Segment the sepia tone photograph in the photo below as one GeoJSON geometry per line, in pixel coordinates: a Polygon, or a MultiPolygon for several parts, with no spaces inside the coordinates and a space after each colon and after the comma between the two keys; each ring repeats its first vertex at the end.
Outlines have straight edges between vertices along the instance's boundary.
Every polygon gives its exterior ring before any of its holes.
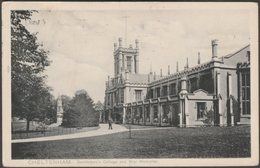
{"type": "Polygon", "coordinates": [[[157,166],[249,166],[258,165],[258,103],[257,87],[258,77],[258,28],[257,21],[258,7],[256,3],[179,3],[175,2],[141,3],[120,2],[98,3],[32,2],[22,3],[3,3],[3,64],[2,68],[3,80],[3,161],[6,166],[25,166],[29,167],[40,166],[84,166],[88,167],[103,166],[121,166],[125,167],[136,166],[148,167],[157,166]]]}

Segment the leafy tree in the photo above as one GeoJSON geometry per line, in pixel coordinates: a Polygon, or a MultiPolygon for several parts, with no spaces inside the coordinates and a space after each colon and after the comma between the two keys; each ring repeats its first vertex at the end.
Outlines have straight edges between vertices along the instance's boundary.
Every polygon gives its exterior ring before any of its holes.
{"type": "Polygon", "coordinates": [[[94,105],[93,101],[90,96],[89,96],[85,90],[79,90],[81,91],[77,91],[74,98],[69,102],[68,107],[69,108],[64,108],[64,116],[62,125],[64,126],[71,127],[79,127],[94,126],[98,126],[99,122],[99,112],[98,112],[94,109],[94,105]]]}
{"type": "Polygon", "coordinates": [[[27,122],[27,130],[29,130],[29,122],[36,118],[43,120],[46,116],[46,111],[50,106],[52,101],[51,100],[50,88],[46,86],[45,81],[46,76],[43,73],[46,66],[49,66],[50,62],[48,59],[48,53],[50,52],[44,50],[42,45],[38,43],[36,34],[30,33],[22,23],[26,20],[30,20],[33,13],[38,11],[19,10],[17,11],[11,11],[11,64],[12,68],[11,72],[12,90],[12,117],[26,118],[27,122]]]}

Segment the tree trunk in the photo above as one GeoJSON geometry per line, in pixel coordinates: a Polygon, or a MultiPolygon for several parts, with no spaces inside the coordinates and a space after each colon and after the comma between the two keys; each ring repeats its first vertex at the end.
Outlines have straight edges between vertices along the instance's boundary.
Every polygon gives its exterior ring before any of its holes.
{"type": "Polygon", "coordinates": [[[30,124],[30,120],[28,118],[27,120],[26,123],[27,121],[26,128],[27,133],[29,130],[30,124]]]}

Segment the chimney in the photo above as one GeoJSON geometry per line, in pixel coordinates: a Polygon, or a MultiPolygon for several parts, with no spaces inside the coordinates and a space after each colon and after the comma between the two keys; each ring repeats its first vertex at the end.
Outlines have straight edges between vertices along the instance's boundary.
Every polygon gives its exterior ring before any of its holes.
{"type": "Polygon", "coordinates": [[[200,52],[198,52],[198,64],[200,64],[200,52]]]}
{"type": "Polygon", "coordinates": [[[170,65],[168,65],[168,75],[170,75],[170,65]]]}
{"type": "Polygon", "coordinates": [[[188,69],[189,67],[188,62],[188,58],[187,56],[186,63],[186,67],[185,65],[184,69],[188,69]]]}
{"type": "Polygon", "coordinates": [[[131,43],[129,46],[130,50],[131,49],[133,48],[131,43]]]}
{"type": "Polygon", "coordinates": [[[122,38],[119,38],[119,47],[122,47],[122,38]]]}
{"type": "Polygon", "coordinates": [[[137,49],[139,49],[139,43],[138,39],[135,40],[136,48],[137,49]]]}
{"type": "Polygon", "coordinates": [[[154,80],[156,80],[156,72],[154,72],[154,80]]]}
{"type": "Polygon", "coordinates": [[[162,69],[160,69],[160,77],[162,77],[162,69]]]}
{"type": "Polygon", "coordinates": [[[217,59],[217,51],[218,41],[219,40],[215,39],[211,41],[212,45],[212,59],[215,60],[217,59]]]}
{"type": "Polygon", "coordinates": [[[178,72],[178,61],[176,64],[176,72],[178,72]]]}
{"type": "Polygon", "coordinates": [[[114,50],[115,52],[117,48],[117,44],[115,43],[114,43],[114,50]]]}

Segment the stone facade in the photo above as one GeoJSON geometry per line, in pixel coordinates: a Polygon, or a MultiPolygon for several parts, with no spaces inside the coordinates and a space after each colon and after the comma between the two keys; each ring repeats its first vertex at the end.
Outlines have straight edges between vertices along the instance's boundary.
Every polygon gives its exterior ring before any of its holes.
{"type": "Polygon", "coordinates": [[[144,74],[139,74],[139,49],[137,39],[135,49],[131,46],[128,48],[122,48],[122,40],[120,37],[119,42],[119,47],[115,44],[114,52],[115,78],[108,77],[106,84],[105,99],[105,107],[106,119],[111,118],[116,122],[148,125],[169,126],[178,126],[182,127],[189,126],[216,125],[223,126],[241,124],[250,124],[250,50],[249,45],[232,54],[225,56],[219,57],[217,53],[218,40],[212,40],[212,53],[211,60],[205,63],[200,64],[200,57],[198,54],[198,65],[189,68],[188,62],[182,71],[178,71],[178,65],[175,73],[171,75],[168,66],[168,74],[164,77],[161,72],[160,76],[154,73],[144,74]]]}

